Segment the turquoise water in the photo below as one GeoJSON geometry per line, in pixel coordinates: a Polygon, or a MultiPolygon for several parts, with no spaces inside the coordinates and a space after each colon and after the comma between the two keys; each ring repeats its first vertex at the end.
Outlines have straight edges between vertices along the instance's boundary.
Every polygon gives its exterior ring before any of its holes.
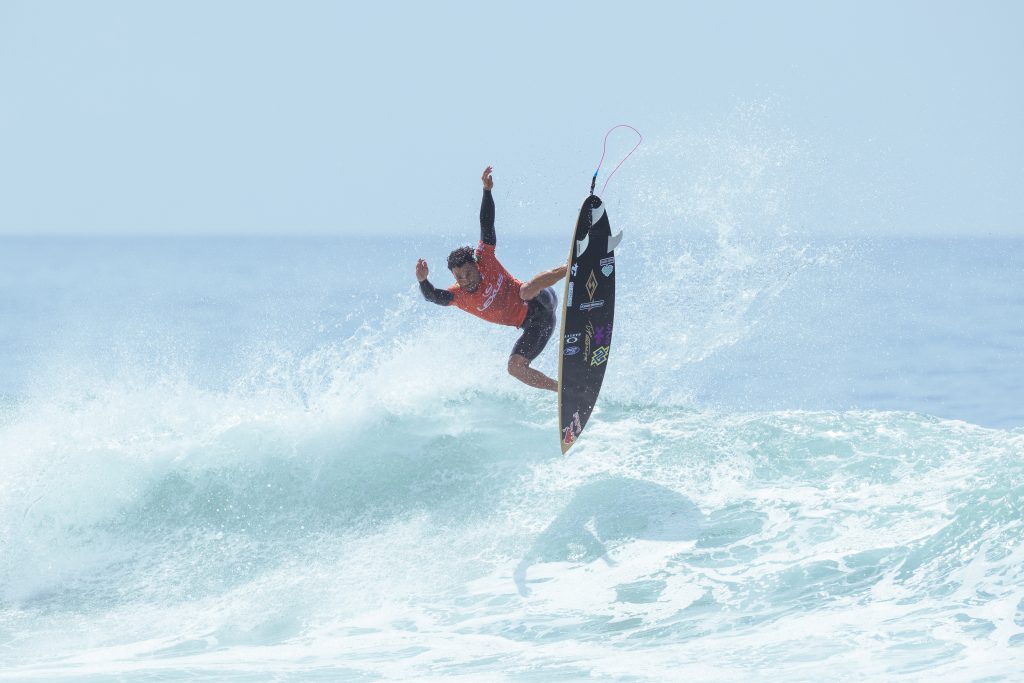
{"type": "MultiPolygon", "coordinates": [[[[5,239],[0,244],[0,394],[0,680],[509,680],[745,680],[1014,681],[1024,669],[1024,370],[1024,241],[820,240],[783,234],[636,231],[628,230],[618,265],[622,288],[614,350],[601,403],[581,442],[562,458],[553,397],[514,383],[503,366],[516,334],[422,302],[412,282],[415,259],[424,255],[437,270],[458,235],[395,240],[5,239]]],[[[499,253],[515,274],[541,270],[563,258],[565,244],[499,234],[499,253]]],[[[553,373],[556,359],[549,348],[538,364],[553,373]]]]}

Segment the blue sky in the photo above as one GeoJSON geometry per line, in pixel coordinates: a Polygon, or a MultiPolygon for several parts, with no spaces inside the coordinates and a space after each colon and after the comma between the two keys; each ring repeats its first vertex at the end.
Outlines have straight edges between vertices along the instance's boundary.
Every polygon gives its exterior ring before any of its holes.
{"type": "Polygon", "coordinates": [[[766,151],[797,144],[799,161],[788,160],[788,201],[806,228],[817,231],[1024,236],[1024,21],[1021,2],[424,3],[258,2],[5,2],[0,7],[0,234],[411,234],[462,220],[478,200],[478,172],[492,162],[498,186],[524,201],[578,203],[609,126],[628,121],[646,134],[633,174],[620,171],[618,192],[648,191],[671,203],[681,193],[659,192],[661,184],[682,184],[695,169],[686,153],[653,155],[674,140],[713,158],[724,134],[759,141],[766,151]]]}

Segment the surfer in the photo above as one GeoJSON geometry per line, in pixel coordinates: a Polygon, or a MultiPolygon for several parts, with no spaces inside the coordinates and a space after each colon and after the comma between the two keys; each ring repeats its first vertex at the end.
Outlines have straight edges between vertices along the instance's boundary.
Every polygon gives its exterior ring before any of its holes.
{"type": "Polygon", "coordinates": [[[447,264],[457,283],[446,289],[437,289],[428,280],[428,265],[424,259],[418,259],[416,273],[422,293],[428,301],[445,306],[452,305],[492,323],[515,327],[523,330],[510,355],[507,366],[509,374],[530,386],[557,392],[558,382],[529,366],[545,347],[555,328],[557,298],[551,286],[566,276],[567,266],[562,265],[536,275],[525,283],[514,278],[496,258],[495,207],[491,192],[493,186],[492,167],[488,166],[482,174],[483,194],[480,212],[480,242],[475,250],[469,246],[459,247],[450,253],[447,264]]]}

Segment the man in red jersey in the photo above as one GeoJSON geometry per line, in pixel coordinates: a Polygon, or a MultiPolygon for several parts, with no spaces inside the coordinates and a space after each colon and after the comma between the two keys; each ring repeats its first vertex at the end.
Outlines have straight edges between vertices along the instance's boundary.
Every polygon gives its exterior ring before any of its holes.
{"type": "Polygon", "coordinates": [[[481,233],[479,245],[475,250],[467,246],[456,249],[448,256],[448,265],[457,283],[445,290],[435,288],[427,279],[428,267],[425,260],[419,258],[415,272],[422,292],[427,300],[440,305],[453,305],[489,322],[520,328],[524,331],[514,346],[508,362],[508,371],[512,376],[533,387],[557,391],[557,382],[529,366],[546,345],[555,327],[557,298],[551,286],[566,276],[567,266],[563,265],[541,273],[524,283],[511,276],[495,256],[496,236],[494,224],[495,209],[491,191],[493,187],[492,167],[488,166],[481,175],[484,188],[480,214],[481,233]]]}

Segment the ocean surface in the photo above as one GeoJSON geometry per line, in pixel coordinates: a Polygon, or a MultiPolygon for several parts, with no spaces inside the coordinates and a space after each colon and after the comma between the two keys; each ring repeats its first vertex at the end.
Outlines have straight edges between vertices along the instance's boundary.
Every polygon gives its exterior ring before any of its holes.
{"type": "MultiPolygon", "coordinates": [[[[79,681],[578,681],[1022,681],[1024,667],[1024,239],[825,238],[737,222],[667,222],[611,201],[611,222],[627,234],[617,253],[616,335],[601,400],[580,442],[563,458],[553,395],[517,384],[504,369],[517,333],[423,301],[414,282],[415,259],[428,258],[436,285],[450,284],[443,260],[454,246],[475,241],[475,205],[467,208],[465,225],[418,238],[0,238],[0,680],[79,681]]],[[[498,256],[521,278],[564,261],[576,206],[565,206],[566,230],[542,239],[521,236],[505,195],[498,195],[498,256]]],[[[535,365],[555,375],[557,339],[535,365]]]]}

